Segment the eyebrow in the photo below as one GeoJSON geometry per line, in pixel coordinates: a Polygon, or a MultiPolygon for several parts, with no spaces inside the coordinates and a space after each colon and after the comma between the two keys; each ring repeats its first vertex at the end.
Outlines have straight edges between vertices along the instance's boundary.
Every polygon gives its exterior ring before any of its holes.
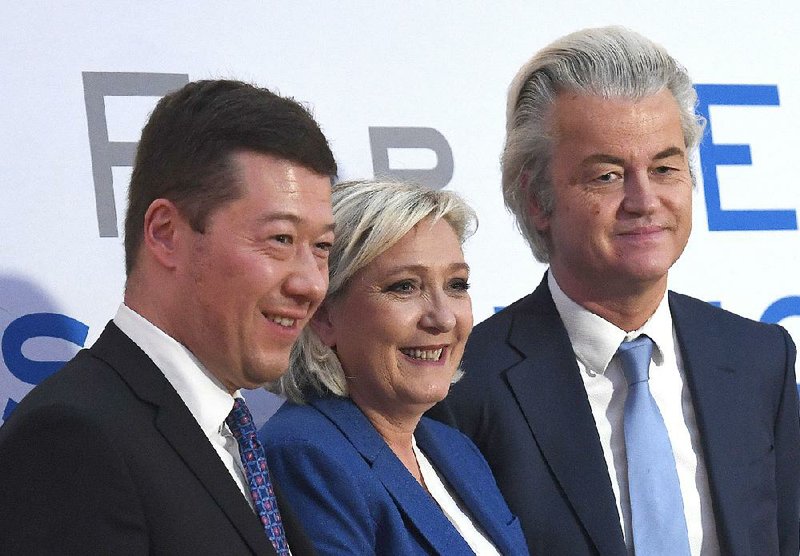
{"type": "MultiPolygon", "coordinates": [[[[258,224],[266,224],[278,221],[287,221],[297,225],[303,222],[305,220],[294,213],[284,212],[273,212],[261,215],[258,219],[258,224]]],[[[324,231],[334,231],[335,225],[333,221],[324,226],[324,231]]]]}
{"type": "Polygon", "coordinates": [[[666,149],[656,154],[653,158],[653,160],[660,160],[674,156],[685,157],[685,150],[675,146],[666,149]]]}
{"type": "MultiPolygon", "coordinates": [[[[409,265],[404,265],[393,268],[388,272],[391,274],[396,274],[404,272],[416,272],[421,273],[427,271],[429,267],[425,265],[415,264],[411,264],[409,265]]],[[[448,265],[447,269],[451,271],[463,270],[470,271],[470,268],[468,264],[464,262],[459,262],[448,265]]]]}
{"type": "MultiPolygon", "coordinates": [[[[583,164],[606,163],[620,166],[624,166],[625,162],[622,158],[606,154],[593,154],[584,159],[583,164]]],[[[661,160],[675,156],[685,157],[685,151],[677,146],[673,146],[661,151],[654,156],[652,160],[661,160]]]]}

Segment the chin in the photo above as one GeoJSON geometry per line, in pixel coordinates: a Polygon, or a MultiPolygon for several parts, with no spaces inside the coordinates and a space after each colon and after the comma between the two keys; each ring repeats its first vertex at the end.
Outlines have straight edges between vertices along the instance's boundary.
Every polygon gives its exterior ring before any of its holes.
{"type": "Polygon", "coordinates": [[[433,405],[443,400],[447,395],[452,384],[448,381],[446,384],[440,385],[431,385],[423,397],[425,403],[433,405]]]}
{"type": "Polygon", "coordinates": [[[249,386],[250,389],[262,387],[267,384],[275,382],[281,378],[288,371],[288,360],[280,363],[275,362],[265,365],[263,365],[252,373],[248,374],[247,377],[254,386],[249,386]]]}
{"type": "Polygon", "coordinates": [[[631,261],[631,264],[625,265],[624,274],[628,275],[632,280],[640,282],[651,282],[659,280],[665,277],[674,261],[670,259],[659,258],[657,259],[652,259],[636,261],[631,261]]]}

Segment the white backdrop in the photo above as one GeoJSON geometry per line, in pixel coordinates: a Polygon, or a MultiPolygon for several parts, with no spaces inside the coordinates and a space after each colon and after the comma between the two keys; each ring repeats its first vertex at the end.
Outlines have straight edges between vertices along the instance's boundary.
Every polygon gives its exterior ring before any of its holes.
{"type": "Polygon", "coordinates": [[[0,280],[0,421],[37,381],[96,338],[120,302],[124,278],[122,242],[113,232],[122,221],[132,145],[165,84],[210,77],[231,77],[250,81],[309,103],[332,145],[344,178],[372,177],[386,155],[391,172],[408,172],[462,193],[478,212],[481,227],[467,246],[476,322],[535,288],[545,267],[535,263],[503,207],[499,186],[499,156],[502,145],[506,87],[520,65],[534,52],[562,34],[587,26],[623,24],[661,43],[688,68],[708,105],[714,143],[707,138],[700,156],[704,177],[695,194],[694,232],[688,249],[671,274],[671,287],[756,319],[783,323],[800,344],[800,239],[796,215],[800,202],[796,178],[800,92],[796,32],[800,27],[800,5],[795,1],[750,3],[669,1],[624,5],[618,0],[523,2],[121,2],[5,2],[0,9],[0,280]],[[411,137],[406,149],[380,147],[380,136],[398,147],[404,134],[411,137]]]}

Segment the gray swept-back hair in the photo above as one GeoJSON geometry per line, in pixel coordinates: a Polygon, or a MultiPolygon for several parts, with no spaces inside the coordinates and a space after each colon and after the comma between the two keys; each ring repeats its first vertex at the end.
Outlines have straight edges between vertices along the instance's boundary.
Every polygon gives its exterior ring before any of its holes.
{"type": "MultiPolygon", "coordinates": [[[[332,204],[335,223],[335,238],[329,255],[329,287],[324,304],[333,301],[346,290],[354,275],[395,244],[422,220],[430,217],[435,221],[443,219],[449,224],[462,244],[477,228],[476,214],[456,193],[441,190],[437,191],[412,183],[384,181],[352,181],[337,183],[332,190],[332,204]]],[[[305,403],[305,393],[312,392],[321,395],[349,396],[343,369],[334,351],[323,343],[308,325],[303,331],[292,349],[288,372],[268,389],[285,396],[292,402],[305,403]]]]}
{"type": "Polygon", "coordinates": [[[515,216],[518,227],[527,240],[537,260],[548,263],[549,249],[546,237],[536,229],[530,214],[530,203],[535,200],[547,214],[554,208],[550,170],[552,127],[548,119],[553,104],[560,93],[565,91],[608,98],[618,97],[640,99],[668,89],[678,103],[685,145],[690,154],[695,150],[703,134],[704,120],[696,112],[697,96],[686,70],[660,46],[632,31],[619,26],[579,30],[557,40],[533,56],[519,71],[508,89],[506,139],[502,160],[502,184],[505,203],[509,211],[515,216]]]}

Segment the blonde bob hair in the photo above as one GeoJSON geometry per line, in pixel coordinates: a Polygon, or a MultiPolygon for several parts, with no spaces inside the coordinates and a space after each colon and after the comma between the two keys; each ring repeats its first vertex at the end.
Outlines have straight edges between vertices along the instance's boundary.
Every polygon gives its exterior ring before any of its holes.
{"type": "MultiPolygon", "coordinates": [[[[451,226],[462,244],[477,229],[477,218],[473,210],[454,192],[436,190],[404,181],[343,181],[333,186],[332,202],[335,225],[335,239],[331,248],[329,260],[329,287],[324,304],[334,300],[345,291],[353,276],[396,243],[424,219],[431,218],[435,221],[443,219],[451,226]]],[[[267,388],[295,403],[304,403],[307,395],[348,397],[348,389],[343,368],[334,351],[323,343],[308,325],[292,348],[288,372],[267,388]]]]}

